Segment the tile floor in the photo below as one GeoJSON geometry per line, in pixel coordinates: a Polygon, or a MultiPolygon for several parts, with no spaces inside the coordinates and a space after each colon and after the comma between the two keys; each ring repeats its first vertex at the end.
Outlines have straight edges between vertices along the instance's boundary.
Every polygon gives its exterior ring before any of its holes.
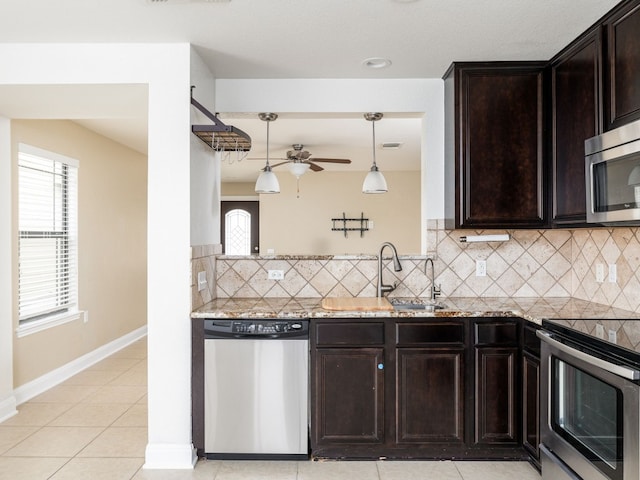
{"type": "Polygon", "coordinates": [[[0,480],[88,480],[177,480],[196,479],[219,480],[493,480],[541,480],[538,472],[525,462],[486,462],[360,461],[356,462],[234,461],[200,461],[194,470],[151,471],[142,469],[147,441],[146,368],[146,338],[137,342],[26,403],[19,406],[17,415],[0,424],[0,480]]]}

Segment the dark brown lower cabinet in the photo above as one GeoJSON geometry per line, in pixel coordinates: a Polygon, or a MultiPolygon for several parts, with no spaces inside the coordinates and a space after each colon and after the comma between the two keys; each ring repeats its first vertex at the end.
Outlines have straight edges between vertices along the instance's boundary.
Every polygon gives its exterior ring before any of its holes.
{"type": "Polygon", "coordinates": [[[507,443],[518,444],[518,406],[516,402],[517,394],[517,380],[518,348],[476,347],[475,434],[475,443],[480,444],[507,443]]]}
{"type": "Polygon", "coordinates": [[[526,352],[524,352],[522,361],[523,375],[522,381],[523,387],[523,436],[522,440],[524,448],[529,452],[536,461],[539,459],[539,443],[540,439],[539,428],[540,410],[539,406],[540,386],[540,359],[526,352]]]}
{"type": "Polygon", "coordinates": [[[536,325],[526,324],[523,329],[522,380],[522,445],[529,454],[533,464],[540,470],[540,452],[539,448],[540,440],[540,346],[540,342],[535,333],[540,327],[536,325]]]}
{"type": "Polygon", "coordinates": [[[508,318],[392,318],[361,319],[311,319],[311,451],[314,458],[460,459],[526,459],[528,455],[522,446],[521,414],[520,319],[508,318]]]}
{"type": "Polygon", "coordinates": [[[314,430],[313,435],[315,445],[323,445],[335,443],[363,444],[384,442],[384,350],[380,348],[320,348],[316,350],[314,366],[315,392],[314,430]]]}
{"type": "Polygon", "coordinates": [[[397,385],[397,443],[419,443],[423,444],[448,442],[462,445],[464,437],[464,348],[427,348],[421,349],[397,348],[397,370],[398,374],[397,385]]]}

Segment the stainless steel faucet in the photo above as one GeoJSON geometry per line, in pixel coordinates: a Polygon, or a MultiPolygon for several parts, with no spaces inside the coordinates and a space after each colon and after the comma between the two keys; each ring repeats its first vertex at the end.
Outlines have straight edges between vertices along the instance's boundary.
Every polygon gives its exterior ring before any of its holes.
{"type": "Polygon", "coordinates": [[[430,300],[435,303],[436,297],[441,295],[441,285],[436,286],[435,282],[434,265],[433,259],[430,257],[425,260],[425,275],[427,275],[427,265],[431,262],[431,277],[430,300]]]}
{"type": "Polygon", "coordinates": [[[385,292],[387,293],[393,291],[397,286],[397,281],[392,285],[384,285],[382,278],[382,257],[383,251],[386,247],[390,247],[392,251],[392,256],[394,268],[394,271],[398,272],[402,270],[402,267],[398,258],[397,252],[395,247],[391,242],[386,242],[381,245],[378,256],[378,268],[377,291],[377,297],[382,297],[385,292]]]}

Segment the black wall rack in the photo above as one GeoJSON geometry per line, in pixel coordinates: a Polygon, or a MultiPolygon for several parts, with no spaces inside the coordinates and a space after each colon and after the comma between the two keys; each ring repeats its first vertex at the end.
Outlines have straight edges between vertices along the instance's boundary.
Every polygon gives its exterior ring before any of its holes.
{"type": "Polygon", "coordinates": [[[341,218],[332,218],[332,231],[340,231],[344,232],[345,239],[347,236],[347,232],[352,231],[359,231],[362,238],[365,231],[368,231],[369,229],[368,225],[369,219],[364,217],[364,215],[362,212],[360,218],[347,218],[344,211],[341,218]],[[347,225],[353,222],[358,222],[360,226],[356,227],[348,227],[347,225]]]}

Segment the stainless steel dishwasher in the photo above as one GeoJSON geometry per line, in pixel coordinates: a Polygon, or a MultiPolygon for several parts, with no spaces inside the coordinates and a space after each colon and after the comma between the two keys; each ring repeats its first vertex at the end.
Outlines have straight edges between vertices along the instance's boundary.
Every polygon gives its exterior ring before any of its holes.
{"type": "Polygon", "coordinates": [[[204,389],[205,453],[207,457],[220,459],[265,458],[295,459],[308,457],[309,447],[308,435],[309,349],[308,320],[210,320],[205,320],[204,361],[205,385],[204,389]]]}

